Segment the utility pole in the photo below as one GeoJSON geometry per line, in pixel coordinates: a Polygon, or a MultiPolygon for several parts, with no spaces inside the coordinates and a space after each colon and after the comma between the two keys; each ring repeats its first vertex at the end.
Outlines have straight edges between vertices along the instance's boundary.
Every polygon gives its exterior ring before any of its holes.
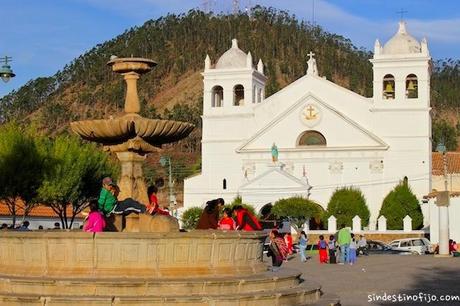
{"type": "Polygon", "coordinates": [[[239,0],[233,0],[233,14],[236,15],[239,13],[240,9],[240,5],[239,0]]]}
{"type": "Polygon", "coordinates": [[[160,159],[160,163],[164,168],[167,164],[168,166],[168,179],[169,197],[169,201],[168,208],[171,209],[173,214],[177,213],[175,205],[175,198],[173,192],[172,170],[172,166],[170,157],[168,156],[161,156],[160,159]]]}

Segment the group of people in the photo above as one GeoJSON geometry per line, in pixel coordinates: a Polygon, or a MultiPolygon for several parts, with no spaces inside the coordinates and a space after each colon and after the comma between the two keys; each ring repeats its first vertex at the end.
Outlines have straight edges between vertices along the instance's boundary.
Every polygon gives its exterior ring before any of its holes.
{"type": "MultiPolygon", "coordinates": [[[[24,221],[23,221],[21,225],[15,227],[11,225],[4,223],[0,226],[0,230],[3,231],[13,230],[16,231],[30,231],[31,229],[29,228],[30,224],[30,222],[26,220],[24,221]]],[[[48,228],[48,230],[60,230],[61,228],[60,224],[59,222],[55,222],[53,228],[48,228]]],[[[38,228],[38,230],[44,230],[44,229],[43,225],[39,225],[38,228]]]]}
{"type": "Polygon", "coordinates": [[[255,231],[263,229],[258,219],[249,211],[241,205],[237,205],[232,208],[224,208],[225,202],[221,197],[207,202],[205,207],[198,221],[196,228],[201,230],[210,229],[233,230],[255,231]]]}
{"type": "Polygon", "coordinates": [[[317,245],[319,253],[319,257],[320,263],[341,264],[348,264],[352,265],[356,263],[357,256],[358,252],[368,256],[367,249],[367,242],[364,235],[360,235],[359,239],[352,233],[349,228],[343,225],[337,234],[337,240],[334,235],[330,235],[328,241],[326,241],[323,235],[320,235],[317,245]],[[337,262],[337,257],[340,260],[337,262]]]}
{"type": "Polygon", "coordinates": [[[128,198],[121,201],[117,199],[120,190],[110,177],[107,177],[102,180],[102,187],[99,198],[98,200],[91,201],[89,205],[90,211],[86,219],[83,230],[87,232],[101,232],[107,227],[107,219],[116,214],[123,215],[127,215],[131,213],[147,213],[152,215],[157,214],[169,215],[169,212],[159,206],[157,195],[158,189],[154,186],[150,186],[147,191],[149,200],[149,204],[145,205],[136,201],[132,198],[128,198]]]}

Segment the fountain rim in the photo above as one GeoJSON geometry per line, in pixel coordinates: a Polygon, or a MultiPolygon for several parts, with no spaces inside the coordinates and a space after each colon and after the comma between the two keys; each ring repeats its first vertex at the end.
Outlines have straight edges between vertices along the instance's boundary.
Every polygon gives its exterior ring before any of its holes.
{"type": "Polygon", "coordinates": [[[151,67],[153,67],[157,65],[157,61],[156,63],[154,60],[138,57],[127,57],[119,58],[117,57],[107,62],[108,67],[109,66],[112,66],[119,63],[143,63],[148,65],[151,67]]]}

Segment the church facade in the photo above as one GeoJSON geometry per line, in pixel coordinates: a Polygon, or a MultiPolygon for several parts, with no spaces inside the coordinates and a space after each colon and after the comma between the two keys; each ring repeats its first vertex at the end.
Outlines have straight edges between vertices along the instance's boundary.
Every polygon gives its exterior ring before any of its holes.
{"type": "Polygon", "coordinates": [[[202,173],[184,180],[184,207],[201,206],[209,199],[220,197],[229,202],[238,196],[257,209],[270,202],[293,196],[307,197],[321,204],[325,209],[332,194],[338,187],[351,186],[358,188],[363,192],[371,214],[370,229],[374,229],[383,198],[402,180],[407,179],[414,193],[420,198],[431,191],[430,57],[426,40],[418,41],[407,32],[405,22],[400,22],[398,32],[383,46],[377,39],[372,60],[373,67],[373,98],[367,98],[335,84],[319,75],[314,54],[310,52],[306,75],[269,97],[265,97],[264,88],[267,79],[261,59],[255,67],[251,53],[246,53],[239,49],[236,40],[232,40],[232,47],[222,55],[213,66],[208,55],[205,60],[203,106],[202,173]]]}

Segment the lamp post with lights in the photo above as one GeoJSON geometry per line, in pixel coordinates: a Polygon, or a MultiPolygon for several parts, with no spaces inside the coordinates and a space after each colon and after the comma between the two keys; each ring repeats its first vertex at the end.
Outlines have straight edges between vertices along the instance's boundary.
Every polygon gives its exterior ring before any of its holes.
{"type": "Polygon", "coordinates": [[[0,64],[3,64],[0,69],[0,77],[6,84],[11,78],[15,77],[15,75],[9,64],[12,60],[12,57],[6,56],[0,58],[0,64]]]}

